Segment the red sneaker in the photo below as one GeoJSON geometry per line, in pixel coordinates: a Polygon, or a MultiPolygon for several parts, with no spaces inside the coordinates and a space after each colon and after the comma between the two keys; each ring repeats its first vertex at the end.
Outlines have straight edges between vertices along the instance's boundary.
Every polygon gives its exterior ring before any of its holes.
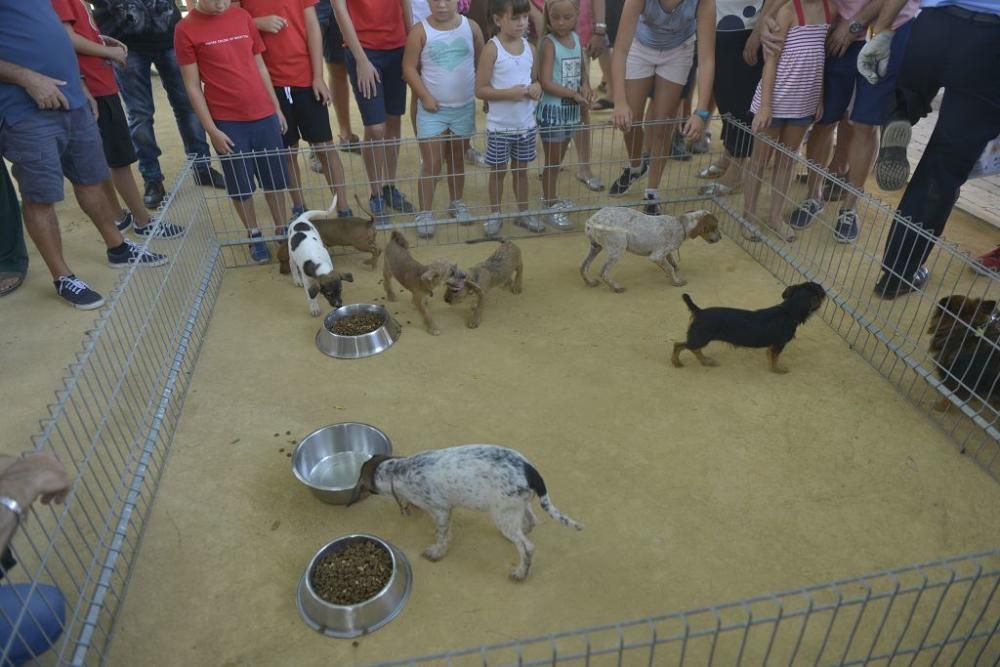
{"type": "Polygon", "coordinates": [[[976,272],[982,275],[989,275],[996,274],[1000,275],[1000,245],[999,245],[991,251],[977,258],[977,264],[973,267],[976,272]]]}

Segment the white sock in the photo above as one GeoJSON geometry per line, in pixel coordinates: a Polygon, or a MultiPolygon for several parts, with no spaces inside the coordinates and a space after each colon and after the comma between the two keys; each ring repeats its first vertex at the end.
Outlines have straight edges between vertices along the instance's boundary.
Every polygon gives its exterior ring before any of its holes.
{"type": "Polygon", "coordinates": [[[658,194],[656,188],[646,188],[644,194],[644,198],[649,199],[658,199],[658,194]]]}

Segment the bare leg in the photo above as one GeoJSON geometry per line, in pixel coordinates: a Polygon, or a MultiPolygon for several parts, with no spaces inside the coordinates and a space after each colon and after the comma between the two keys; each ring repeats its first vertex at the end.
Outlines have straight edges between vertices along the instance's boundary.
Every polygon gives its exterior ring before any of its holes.
{"type": "Polygon", "coordinates": [[[488,185],[491,211],[498,214],[501,210],[501,198],[504,178],[506,171],[507,165],[493,165],[488,178],[488,185]]]}
{"type": "MultiPolygon", "coordinates": [[[[878,127],[864,124],[852,124],[850,145],[847,153],[847,181],[860,190],[864,190],[865,182],[871,171],[878,150],[879,138],[878,127]]],[[[854,209],[857,205],[857,196],[848,193],[843,204],[843,208],[854,209]]],[[[842,126],[847,124],[842,122],[842,126]]]]}
{"type": "MultiPolygon", "coordinates": [[[[150,223],[150,216],[144,205],[142,197],[139,192],[132,170],[130,166],[111,168],[111,178],[114,188],[124,201],[126,206],[133,214],[136,227],[144,227],[150,223]]],[[[120,208],[117,197],[111,197],[112,204],[115,209],[120,208]]]]}
{"type": "MultiPolygon", "coordinates": [[[[654,124],[650,129],[650,143],[649,147],[651,155],[648,188],[658,188],[666,165],[674,132],[676,128],[676,123],[654,124]]],[[[660,120],[668,118],[677,107],[683,87],[659,77],[655,77],[655,88],[653,101],[650,110],[650,120],[660,120]]]]}
{"type": "Polygon", "coordinates": [[[514,192],[517,199],[518,211],[524,211],[528,209],[529,205],[528,163],[515,160],[511,160],[512,180],[514,192]]]}
{"type": "Polygon", "coordinates": [[[581,120],[583,127],[574,133],[573,139],[576,149],[578,163],[577,168],[577,176],[582,179],[587,180],[593,177],[592,166],[592,133],[589,126],[591,122],[591,111],[585,104],[581,108],[581,120]]]}
{"type": "Polygon", "coordinates": [[[114,248],[122,244],[124,240],[116,225],[116,219],[120,212],[106,195],[103,184],[89,185],[74,185],[73,189],[78,203],[97,228],[108,248],[114,248]]]}
{"type": "Polygon", "coordinates": [[[244,199],[232,199],[233,204],[238,216],[246,229],[251,232],[259,229],[254,206],[252,196],[249,196],[244,199]]]}
{"type": "Polygon", "coordinates": [[[264,195],[267,206],[274,222],[275,227],[280,227],[285,225],[285,203],[283,190],[277,190],[275,191],[266,191],[264,195]]]}
{"type": "Polygon", "coordinates": [[[41,204],[25,201],[22,204],[23,219],[28,233],[43,259],[54,280],[62,276],[67,276],[73,273],[64,260],[59,227],[54,205],[50,204],[41,204]]]}
{"type": "MultiPolygon", "coordinates": [[[[833,133],[836,123],[826,125],[813,125],[806,149],[806,156],[809,160],[821,165],[827,164],[832,146],[833,133]]],[[[820,174],[815,169],[810,169],[808,173],[807,186],[808,197],[822,201],[821,184],[820,174]]]]}
{"type": "Polygon", "coordinates": [[[653,87],[654,77],[643,79],[627,80],[625,85],[627,99],[632,115],[633,124],[629,130],[624,133],[626,150],[628,154],[630,167],[637,170],[641,164],[641,157],[644,144],[644,132],[638,124],[642,122],[645,112],[647,99],[653,87]]]}
{"type": "Polygon", "coordinates": [[[337,195],[338,209],[342,211],[351,208],[345,184],[345,174],[342,162],[332,143],[320,143],[313,145],[316,154],[323,168],[323,173],[332,194],[337,195]]]}
{"type": "MultiPolygon", "coordinates": [[[[755,225],[757,221],[756,210],[760,191],[768,161],[773,150],[770,145],[755,138],[753,154],[749,166],[744,175],[744,203],[743,218],[749,223],[755,225]]],[[[769,128],[761,131],[761,135],[777,140],[781,130],[769,128]]]]}
{"type": "Polygon", "coordinates": [[[349,105],[350,97],[349,79],[345,65],[328,63],[327,68],[334,109],[339,130],[339,135],[342,140],[349,140],[352,134],[352,130],[349,105]]]}
{"type": "Polygon", "coordinates": [[[362,148],[362,155],[369,181],[371,193],[375,195],[381,194],[382,185],[387,184],[384,180],[384,167],[386,160],[386,147],[381,142],[387,138],[387,127],[386,123],[369,126],[365,126],[364,131],[365,143],[362,148]]]}
{"type": "Polygon", "coordinates": [[[465,140],[453,138],[446,143],[445,150],[445,161],[448,166],[447,179],[450,201],[462,200],[464,196],[465,178],[465,140]]]}
{"type": "Polygon", "coordinates": [[[386,146],[385,155],[385,181],[391,184],[395,184],[397,173],[399,148],[399,140],[401,136],[401,116],[387,115],[386,120],[386,138],[390,143],[386,146]]]}
{"type": "MultiPolygon", "coordinates": [[[[792,157],[780,151],[775,151],[775,161],[771,192],[769,226],[777,232],[780,237],[789,242],[795,240],[795,235],[790,226],[786,223],[782,214],[784,206],[788,198],[788,192],[791,182],[794,162],[792,157]]],[[[803,126],[785,125],[781,130],[779,141],[791,151],[796,153],[807,129],[803,126]]]]}
{"type": "Polygon", "coordinates": [[[302,190],[302,183],[301,172],[298,157],[298,147],[296,145],[289,148],[293,151],[287,156],[287,167],[289,179],[288,188],[292,203],[295,209],[305,209],[304,198],[302,190]]]}
{"type": "Polygon", "coordinates": [[[442,164],[442,150],[443,142],[441,137],[429,140],[422,140],[418,143],[422,161],[420,172],[421,176],[418,189],[418,198],[420,211],[427,212],[433,210],[433,197],[437,179],[440,175],[442,164]]]}
{"type": "Polygon", "coordinates": [[[560,142],[543,143],[544,165],[542,172],[542,187],[545,206],[551,206],[556,198],[556,187],[560,168],[568,143],[564,141],[560,142]]]}

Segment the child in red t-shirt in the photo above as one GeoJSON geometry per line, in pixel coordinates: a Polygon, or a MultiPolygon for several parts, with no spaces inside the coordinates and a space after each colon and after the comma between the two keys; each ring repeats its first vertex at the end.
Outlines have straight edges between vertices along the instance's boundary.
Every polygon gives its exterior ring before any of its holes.
{"type": "MultiPolygon", "coordinates": [[[[331,191],[340,203],[339,216],[344,217],[353,215],[348,203],[343,166],[332,142],[333,137],[327,107],[331,102],[331,94],[323,78],[323,40],[315,6],[318,0],[241,0],[239,5],[251,14],[265,44],[264,59],[282,112],[286,120],[287,129],[283,137],[284,147],[296,149],[300,137],[312,146],[331,191]]],[[[296,152],[292,152],[288,157],[293,219],[305,211],[301,175],[296,152]]]]}
{"type": "Polygon", "coordinates": [[[413,213],[414,207],[395,186],[402,115],[406,112],[406,85],[403,79],[402,62],[409,27],[412,22],[409,0],[333,0],[336,18],[344,37],[346,64],[364,126],[365,144],[362,151],[371,189],[370,208],[381,226],[386,223],[386,205],[402,213],[413,213]]]}
{"type": "Polygon", "coordinates": [[[127,60],[127,47],[117,40],[99,34],[88,8],[82,0],[51,0],[55,12],[66,28],[78,58],[83,83],[96,102],[97,120],[106,160],[112,177],[104,182],[103,189],[113,205],[122,211],[122,217],[115,223],[123,234],[134,224],[134,232],[141,237],[173,238],[184,234],[184,227],[166,223],[160,224],[147,213],[130,166],[138,160],[131,139],[125,114],[120,99],[112,62],[116,62],[125,68],[127,60]],[[119,193],[128,208],[122,208],[119,202],[119,193]]]}
{"type": "Polygon", "coordinates": [[[254,177],[259,180],[277,231],[284,229],[284,190],[287,186],[286,160],[278,152],[282,147],[282,135],[287,128],[266,67],[261,56],[265,46],[251,16],[243,9],[231,6],[231,0],[197,0],[195,7],[175,28],[175,51],[190,102],[217,152],[221,155],[227,190],[234,203],[238,215],[254,241],[249,247],[253,262],[264,263],[271,261],[268,248],[262,241],[251,199],[256,186],[254,177]]]}

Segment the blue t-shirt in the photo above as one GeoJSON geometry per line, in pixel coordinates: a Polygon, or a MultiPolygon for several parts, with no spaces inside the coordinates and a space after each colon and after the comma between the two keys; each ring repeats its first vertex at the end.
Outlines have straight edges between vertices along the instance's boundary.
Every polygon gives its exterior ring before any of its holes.
{"type": "MultiPolygon", "coordinates": [[[[65,82],[61,89],[72,110],[87,104],[81,84],[78,62],[68,35],[49,1],[0,0],[0,60],[16,64],[65,82]]],[[[12,83],[0,82],[0,123],[13,123],[26,117],[38,109],[37,104],[23,88],[12,83]]]]}
{"type": "Polygon", "coordinates": [[[1000,3],[996,0],[921,0],[920,4],[922,8],[933,8],[954,5],[970,11],[1000,15],[1000,3]]]}

